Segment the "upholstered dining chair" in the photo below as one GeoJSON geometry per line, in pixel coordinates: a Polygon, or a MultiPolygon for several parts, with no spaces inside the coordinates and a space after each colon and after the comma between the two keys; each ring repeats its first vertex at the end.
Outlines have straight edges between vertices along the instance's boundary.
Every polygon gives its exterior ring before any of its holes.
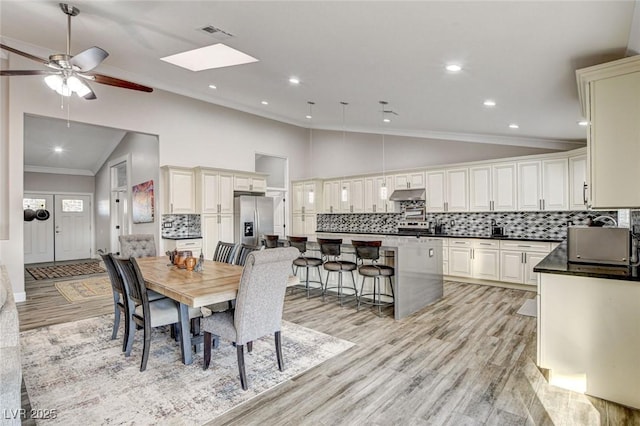
{"type": "Polygon", "coordinates": [[[261,251],[254,251],[248,254],[243,271],[236,300],[235,310],[217,313],[202,319],[202,329],[204,333],[204,369],[210,365],[212,334],[236,343],[239,373],[242,389],[247,391],[248,385],[244,361],[244,345],[250,352],[252,348],[252,342],[266,335],[274,334],[278,366],[280,371],[284,371],[281,340],[281,323],[285,291],[292,261],[299,256],[299,251],[292,247],[285,247],[261,251]]]}
{"type": "Polygon", "coordinates": [[[153,234],[132,234],[128,235],[119,235],[120,249],[120,257],[125,258],[136,257],[147,257],[156,256],[157,254],[154,238],[153,234]]]}
{"type": "Polygon", "coordinates": [[[254,251],[259,251],[265,248],[261,245],[259,246],[255,246],[242,243],[237,247],[237,254],[235,259],[234,264],[244,266],[248,254],[254,251]]]}
{"type": "Polygon", "coordinates": [[[228,263],[230,264],[233,263],[236,248],[236,244],[222,241],[218,241],[213,257],[213,261],[228,263]]]}
{"type": "MultiPolygon", "coordinates": [[[[148,295],[144,279],[134,257],[127,259],[115,258],[111,256],[121,275],[127,289],[127,294],[135,306],[130,319],[144,330],[144,343],[140,371],[145,371],[150,349],[151,329],[170,324],[174,329],[179,320],[179,310],[178,303],[172,299],[166,298],[153,301],[149,301],[148,295]]],[[[126,357],[130,354],[134,337],[135,327],[131,327],[126,345],[126,357]]],[[[200,308],[189,308],[189,319],[201,316],[200,308]]],[[[191,330],[180,330],[184,333],[189,333],[191,330]]]]}

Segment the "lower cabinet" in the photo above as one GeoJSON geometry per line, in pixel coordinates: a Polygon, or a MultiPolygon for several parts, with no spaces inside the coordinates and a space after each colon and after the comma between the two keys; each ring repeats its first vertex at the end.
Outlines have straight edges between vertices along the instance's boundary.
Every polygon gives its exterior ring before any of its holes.
{"type": "Polygon", "coordinates": [[[302,236],[316,233],[316,214],[295,214],[292,218],[292,230],[291,235],[298,236],[302,236]]]}
{"type": "Polygon", "coordinates": [[[203,215],[201,220],[203,248],[203,252],[206,259],[212,259],[217,245],[218,241],[230,242],[234,242],[234,236],[233,215],[203,215]]]}
{"type": "Polygon", "coordinates": [[[493,240],[471,239],[449,239],[448,275],[462,277],[490,280],[499,280],[500,261],[499,254],[499,241],[493,240]]]}
{"type": "Polygon", "coordinates": [[[500,281],[520,284],[537,285],[537,273],[533,272],[533,268],[551,251],[551,243],[547,242],[525,241],[506,241],[502,240],[500,248],[500,281]]]}

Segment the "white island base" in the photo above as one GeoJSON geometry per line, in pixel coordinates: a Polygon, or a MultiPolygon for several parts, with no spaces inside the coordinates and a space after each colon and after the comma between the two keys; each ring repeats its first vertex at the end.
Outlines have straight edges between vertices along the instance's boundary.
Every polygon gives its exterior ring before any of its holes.
{"type": "Polygon", "coordinates": [[[635,408],[640,408],[640,282],[634,281],[557,274],[541,273],[538,288],[538,366],[549,370],[549,384],[573,390],[635,408]]]}

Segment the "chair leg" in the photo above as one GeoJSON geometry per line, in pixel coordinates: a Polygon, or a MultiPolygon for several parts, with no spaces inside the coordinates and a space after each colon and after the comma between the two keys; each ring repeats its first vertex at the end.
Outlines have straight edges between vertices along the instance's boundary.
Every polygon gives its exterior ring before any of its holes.
{"type": "Polygon", "coordinates": [[[129,334],[131,330],[131,327],[130,322],[132,322],[127,306],[126,304],[123,312],[124,316],[124,335],[122,345],[122,352],[126,352],[126,347],[129,340],[129,334]]]}
{"type": "Polygon", "coordinates": [[[247,352],[250,353],[252,352],[253,346],[253,342],[251,341],[249,342],[247,342],[247,352]]]}
{"type": "Polygon", "coordinates": [[[144,332],[144,341],[143,352],[140,370],[141,372],[145,371],[149,355],[150,348],[151,330],[150,324],[145,321],[144,332]]]}
{"type": "Polygon", "coordinates": [[[281,338],[281,332],[276,330],[275,335],[275,341],[278,367],[281,372],[285,370],[282,351],[281,338]]]}
{"type": "Polygon", "coordinates": [[[129,326],[129,329],[127,334],[127,338],[125,346],[125,357],[129,357],[131,353],[134,338],[136,327],[136,323],[130,317],[129,322],[130,322],[129,326]]]}
{"type": "Polygon", "coordinates": [[[210,364],[212,345],[212,334],[206,331],[204,333],[204,353],[203,368],[204,370],[208,369],[208,368],[210,364]]]}
{"type": "Polygon", "coordinates": [[[245,368],[244,357],[244,345],[237,345],[237,358],[240,378],[241,384],[243,390],[248,390],[247,381],[245,368]]]}
{"type": "Polygon", "coordinates": [[[114,321],[112,333],[111,340],[115,340],[117,337],[117,333],[119,328],[120,320],[120,308],[118,304],[119,298],[119,296],[116,292],[114,295],[114,321]]]}
{"type": "MultiPolygon", "coordinates": [[[[362,282],[361,286],[360,295],[364,294],[363,293],[363,290],[365,282],[365,276],[362,276],[362,282]]],[[[359,296],[357,299],[357,310],[358,312],[361,304],[361,300],[359,296]]]]}

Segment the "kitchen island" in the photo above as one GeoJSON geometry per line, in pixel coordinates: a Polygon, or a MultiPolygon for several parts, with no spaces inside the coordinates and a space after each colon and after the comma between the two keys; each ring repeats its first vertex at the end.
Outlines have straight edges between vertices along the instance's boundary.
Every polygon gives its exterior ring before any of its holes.
{"type": "Polygon", "coordinates": [[[612,266],[568,263],[567,248],[566,243],[560,245],[533,269],[539,273],[538,298],[538,328],[537,363],[541,367],[549,370],[549,380],[551,384],[578,391],[635,408],[640,408],[640,276],[638,267],[612,266]]]}
{"type": "MultiPolygon", "coordinates": [[[[443,297],[442,250],[442,242],[436,239],[366,234],[319,233],[308,236],[309,240],[308,246],[310,250],[319,251],[316,238],[341,238],[343,242],[343,258],[355,261],[355,252],[350,240],[382,240],[380,261],[395,268],[394,285],[394,319],[399,320],[408,316],[443,297]]],[[[361,278],[356,274],[357,287],[360,292],[361,278]]],[[[365,289],[372,284],[372,279],[366,280],[365,289]]]]}

